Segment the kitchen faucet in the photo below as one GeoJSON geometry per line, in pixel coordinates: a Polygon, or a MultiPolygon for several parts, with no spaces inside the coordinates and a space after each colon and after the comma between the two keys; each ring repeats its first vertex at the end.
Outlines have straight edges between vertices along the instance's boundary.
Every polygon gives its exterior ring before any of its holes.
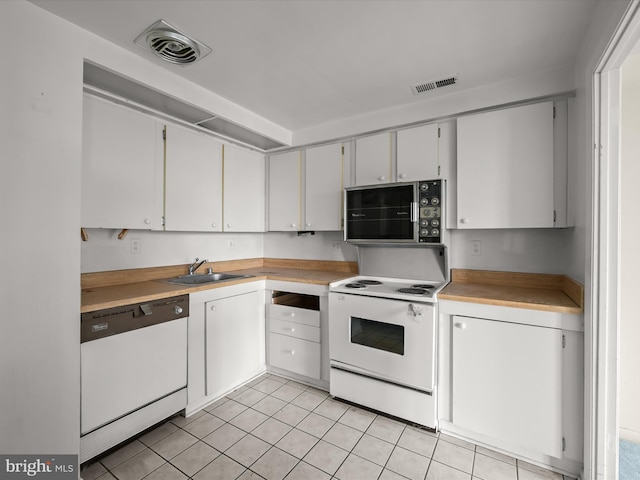
{"type": "Polygon", "coordinates": [[[199,258],[196,258],[194,263],[188,266],[189,275],[193,275],[198,268],[208,260],[206,259],[199,261],[199,258]]]}

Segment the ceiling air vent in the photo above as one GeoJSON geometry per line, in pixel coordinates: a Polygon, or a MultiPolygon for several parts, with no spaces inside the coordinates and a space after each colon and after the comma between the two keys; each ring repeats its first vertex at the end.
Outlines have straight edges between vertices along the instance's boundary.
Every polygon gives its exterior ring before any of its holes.
{"type": "Polygon", "coordinates": [[[410,86],[411,90],[414,95],[417,95],[425,93],[441,88],[448,86],[457,84],[459,75],[457,74],[435,80],[434,80],[410,86]]]}
{"type": "Polygon", "coordinates": [[[212,52],[211,49],[202,43],[187,36],[183,33],[163,20],[159,20],[149,27],[135,39],[135,43],[142,48],[148,48],[156,55],[164,60],[174,64],[183,65],[192,64],[212,52]]]}

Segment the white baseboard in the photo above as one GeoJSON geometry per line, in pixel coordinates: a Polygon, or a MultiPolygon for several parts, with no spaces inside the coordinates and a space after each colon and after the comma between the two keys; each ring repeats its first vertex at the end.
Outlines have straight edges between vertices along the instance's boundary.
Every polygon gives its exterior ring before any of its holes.
{"type": "Polygon", "coordinates": [[[632,430],[627,429],[620,427],[619,430],[619,435],[620,439],[636,443],[640,443],[640,432],[632,430]]]}

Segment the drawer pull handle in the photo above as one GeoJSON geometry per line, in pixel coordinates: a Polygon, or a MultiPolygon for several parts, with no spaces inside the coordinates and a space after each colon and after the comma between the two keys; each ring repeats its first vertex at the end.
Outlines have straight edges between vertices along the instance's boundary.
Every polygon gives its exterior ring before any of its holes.
{"type": "Polygon", "coordinates": [[[291,333],[295,332],[295,328],[284,328],[285,331],[290,331],[291,333]]]}
{"type": "Polygon", "coordinates": [[[286,351],[284,352],[292,356],[295,355],[295,350],[291,350],[290,351],[286,351]]]}
{"type": "Polygon", "coordinates": [[[295,312],[293,312],[288,315],[291,317],[295,317],[295,312]]]}

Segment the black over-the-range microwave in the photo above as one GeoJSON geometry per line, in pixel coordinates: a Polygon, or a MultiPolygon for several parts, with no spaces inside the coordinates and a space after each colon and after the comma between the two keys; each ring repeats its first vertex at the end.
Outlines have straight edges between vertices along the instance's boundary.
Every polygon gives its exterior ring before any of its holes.
{"type": "Polygon", "coordinates": [[[345,188],[344,237],[346,242],[365,244],[387,243],[392,244],[442,244],[444,224],[444,200],[445,181],[441,179],[352,187],[345,188]]]}

